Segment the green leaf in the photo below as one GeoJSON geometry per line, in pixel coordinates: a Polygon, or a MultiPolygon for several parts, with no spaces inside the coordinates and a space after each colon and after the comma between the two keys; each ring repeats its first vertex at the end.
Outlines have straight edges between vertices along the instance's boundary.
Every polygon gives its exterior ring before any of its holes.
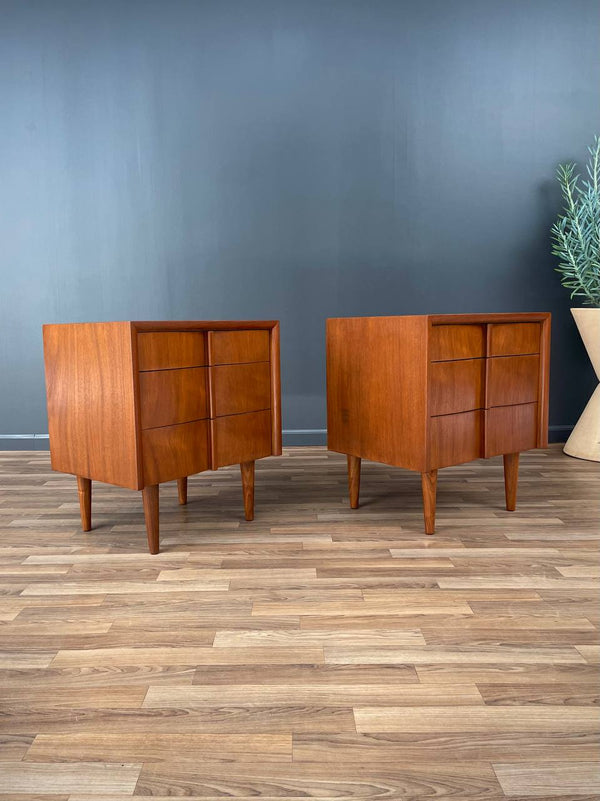
{"type": "Polygon", "coordinates": [[[590,159],[585,168],[589,179],[582,180],[574,163],[562,164],[558,166],[556,173],[565,203],[563,211],[551,228],[551,252],[560,260],[556,272],[560,273],[563,286],[571,291],[571,298],[579,297],[583,299],[583,303],[600,307],[600,136],[595,136],[593,145],[589,147],[590,159]]]}

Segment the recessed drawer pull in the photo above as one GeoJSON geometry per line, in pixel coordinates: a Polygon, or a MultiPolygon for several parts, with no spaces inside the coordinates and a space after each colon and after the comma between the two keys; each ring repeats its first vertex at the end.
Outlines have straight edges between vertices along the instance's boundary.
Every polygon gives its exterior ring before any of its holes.
{"type": "Polygon", "coordinates": [[[207,364],[205,341],[205,334],[201,332],[151,332],[137,334],[138,358],[138,367],[139,371],[169,369],[202,366],[207,364]]]}
{"type": "Polygon", "coordinates": [[[246,414],[240,414],[221,417],[211,420],[213,451],[213,469],[223,466],[240,463],[270,455],[272,451],[271,440],[271,412],[267,410],[246,414]]]}
{"type": "Polygon", "coordinates": [[[485,327],[481,325],[436,325],[432,326],[429,342],[429,361],[439,361],[459,359],[471,359],[485,356],[485,327]]]}
{"type": "Polygon", "coordinates": [[[143,429],[177,424],[208,417],[208,409],[206,387],[207,367],[142,372],[139,374],[140,390],[140,405],[141,423],[143,429]]]}
{"type": "Polygon", "coordinates": [[[439,468],[471,461],[482,456],[483,431],[484,411],[478,410],[469,412],[431,418],[429,431],[430,453],[430,460],[432,468],[439,468]]]}
{"type": "Polygon", "coordinates": [[[430,367],[430,415],[443,415],[483,408],[484,404],[485,359],[474,359],[433,363],[430,367]]]}
{"type": "Polygon", "coordinates": [[[210,468],[209,449],[209,421],[203,420],[171,426],[149,429],[142,432],[143,471],[145,485],[157,484],[201,472],[210,468]]]}
{"type": "Polygon", "coordinates": [[[537,401],[539,389],[539,356],[535,355],[515,356],[492,358],[487,360],[488,370],[486,407],[502,406],[506,405],[528,403],[537,401]]]}
{"type": "Polygon", "coordinates": [[[540,353],[540,338],[541,328],[540,323],[498,323],[489,325],[489,339],[488,356],[494,356],[528,354],[540,353]]]}
{"type": "Polygon", "coordinates": [[[267,361],[261,363],[222,365],[210,367],[212,391],[212,408],[211,417],[251,412],[271,408],[271,380],[270,365],[267,361]]]}
{"type": "Polygon", "coordinates": [[[209,359],[211,365],[244,363],[268,361],[270,357],[270,345],[269,332],[265,330],[246,330],[244,331],[225,331],[209,332],[209,359]]]}
{"type": "Polygon", "coordinates": [[[515,453],[535,448],[537,447],[537,403],[530,403],[510,406],[501,406],[486,410],[485,415],[485,458],[506,453],[515,453]]]}

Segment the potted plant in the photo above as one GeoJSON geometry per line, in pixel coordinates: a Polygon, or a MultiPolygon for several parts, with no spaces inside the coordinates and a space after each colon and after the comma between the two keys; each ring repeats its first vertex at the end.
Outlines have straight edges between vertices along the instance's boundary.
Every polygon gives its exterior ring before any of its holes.
{"type": "MultiPolygon", "coordinates": [[[[589,148],[590,158],[587,167],[587,178],[581,180],[574,163],[558,166],[557,175],[565,202],[564,210],[552,227],[552,253],[560,259],[558,268],[564,286],[571,291],[571,298],[581,298],[584,305],[594,308],[572,308],[572,313],[597,376],[600,381],[600,137],[596,136],[593,145],[589,148]]],[[[565,453],[579,458],[600,461],[600,383],[592,395],[564,448],[565,453]]]]}

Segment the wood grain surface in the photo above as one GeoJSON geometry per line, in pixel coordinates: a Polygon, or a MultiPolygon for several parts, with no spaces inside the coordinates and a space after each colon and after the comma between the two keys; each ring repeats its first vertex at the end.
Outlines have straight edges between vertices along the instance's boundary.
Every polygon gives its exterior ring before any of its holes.
{"type": "Polygon", "coordinates": [[[150,371],[166,369],[198,367],[207,364],[206,347],[206,334],[202,332],[171,331],[156,333],[141,333],[137,334],[138,366],[140,371],[150,371]]]}
{"type": "Polygon", "coordinates": [[[486,456],[494,456],[507,453],[516,453],[537,447],[537,423],[539,406],[536,402],[506,406],[500,406],[485,410],[485,432],[484,436],[486,456]]]}
{"type": "Polygon", "coordinates": [[[502,323],[500,324],[491,324],[488,328],[488,355],[493,356],[502,356],[520,354],[530,354],[539,353],[540,345],[541,323],[502,323]]]}
{"type": "Polygon", "coordinates": [[[209,445],[209,424],[206,419],[156,428],[147,429],[142,432],[144,481],[146,485],[158,484],[204,471],[210,468],[209,445]]]}
{"type": "Polygon", "coordinates": [[[122,322],[114,323],[45,325],[43,333],[50,445],[52,452],[52,466],[55,470],[134,489],[142,487],[137,460],[138,445],[136,436],[131,323],[122,322]]]}
{"type": "MultiPolygon", "coordinates": [[[[281,454],[281,413],[278,321],[158,321],[43,325],[44,352],[52,468],[77,476],[82,530],[91,530],[91,480],[145,491],[144,506],[150,552],[159,553],[158,501],[155,491],[158,484],[178,479],[180,504],[185,506],[187,476],[237,462],[243,464],[265,456],[281,454]]],[[[249,481],[244,482],[245,517],[251,520],[253,500],[249,481]]]]}
{"type": "Polygon", "coordinates": [[[327,319],[327,371],[328,447],[338,452],[421,471],[425,468],[427,389],[427,334],[428,318],[424,316],[353,318],[327,319]]]}
{"type": "Polygon", "coordinates": [[[430,457],[432,468],[445,467],[471,461],[482,456],[482,448],[485,412],[481,410],[476,410],[457,414],[445,415],[431,418],[429,429],[430,457]]]}
{"type": "MultiPolygon", "coordinates": [[[[271,372],[269,362],[221,365],[211,367],[212,417],[239,414],[267,409],[271,407],[271,389],[270,378],[271,372]]],[[[259,334],[265,333],[268,340],[268,332],[239,332],[259,334]]]]}
{"type": "Polygon", "coordinates": [[[431,330],[429,358],[433,361],[468,359],[479,358],[485,356],[486,349],[485,344],[485,327],[481,325],[457,325],[434,325],[431,330]]]}
{"type": "Polygon", "coordinates": [[[430,367],[429,382],[430,402],[429,411],[431,415],[444,415],[484,408],[484,390],[486,359],[464,359],[462,360],[434,362],[430,367]]]}
{"type": "Polygon", "coordinates": [[[270,410],[241,414],[237,414],[215,418],[210,421],[212,435],[211,442],[213,450],[212,461],[212,470],[224,466],[258,460],[263,457],[271,455],[272,443],[272,420],[270,410]]]}
{"type": "Polygon", "coordinates": [[[502,406],[537,402],[539,385],[539,355],[524,355],[522,356],[508,356],[491,358],[486,360],[488,369],[486,407],[502,406]]]}
{"type": "Polygon", "coordinates": [[[208,418],[208,406],[206,394],[207,368],[195,368],[162,370],[141,372],[139,377],[141,425],[143,429],[161,426],[167,426],[208,418]]]}
{"type": "Polygon", "coordinates": [[[230,796],[238,801],[318,798],[322,801],[361,799],[596,801],[600,797],[599,610],[600,475],[594,463],[571,459],[556,446],[520,455],[519,511],[505,512],[502,457],[444,469],[438,489],[436,537],[423,535],[419,475],[363,460],[361,507],[347,508],[347,459],[319,448],[289,448],[281,458],[256,463],[256,493],[261,512],[254,522],[242,522],[238,466],[190,477],[188,505],[179,505],[176,481],[161,487],[162,553],[148,555],[136,496],[127,489],[95,484],[94,530],[82,534],[72,478],[51,472],[47,453],[0,453],[0,801],[164,801],[175,796],[207,801],[230,796]]]}
{"type": "MultiPolygon", "coordinates": [[[[547,446],[550,313],[514,314],[333,318],[326,321],[327,369],[328,448],[348,456],[350,504],[354,509],[357,499],[351,472],[360,457],[429,474],[438,468],[456,465],[484,457],[507,454],[547,446]]],[[[432,501],[431,484],[423,483],[423,502],[426,533],[435,533],[435,505],[432,501]]],[[[506,497],[510,503],[517,498],[515,492],[506,497]]]]}
{"type": "Polygon", "coordinates": [[[247,331],[222,331],[210,332],[208,336],[208,342],[209,364],[218,365],[269,361],[269,331],[247,331]]]}

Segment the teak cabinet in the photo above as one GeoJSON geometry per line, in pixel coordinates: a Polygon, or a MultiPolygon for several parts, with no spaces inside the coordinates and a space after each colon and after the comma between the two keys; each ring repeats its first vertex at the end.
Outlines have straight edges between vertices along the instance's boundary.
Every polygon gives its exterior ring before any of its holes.
{"type": "Polygon", "coordinates": [[[193,322],[117,322],[44,325],[43,332],[51,459],[52,469],[77,476],[83,530],[91,529],[91,479],[142,491],[149,550],[157,554],[159,546],[158,484],[177,479],[180,503],[187,503],[187,475],[240,463],[246,520],[253,520],[254,496],[254,460],[281,453],[279,326],[277,321],[193,322]]]}
{"type": "Polygon", "coordinates": [[[547,446],[550,319],[550,313],[513,314],[408,316],[328,319],[327,326],[328,449],[347,454],[350,501],[352,509],[358,506],[361,458],[421,472],[426,534],[434,534],[437,469],[481,458],[503,454],[507,510],[515,510],[519,451],[547,446]]]}

